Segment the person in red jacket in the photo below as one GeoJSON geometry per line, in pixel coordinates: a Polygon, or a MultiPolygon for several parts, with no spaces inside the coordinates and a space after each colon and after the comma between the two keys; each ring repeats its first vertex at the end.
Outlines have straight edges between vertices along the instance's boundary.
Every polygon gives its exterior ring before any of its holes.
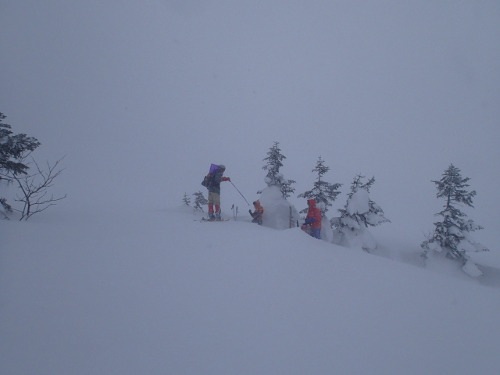
{"type": "Polygon", "coordinates": [[[303,228],[307,228],[308,224],[311,227],[309,232],[311,236],[320,239],[321,237],[321,223],[322,219],[321,212],[316,206],[316,201],[313,199],[309,199],[307,202],[309,208],[303,228]]]}

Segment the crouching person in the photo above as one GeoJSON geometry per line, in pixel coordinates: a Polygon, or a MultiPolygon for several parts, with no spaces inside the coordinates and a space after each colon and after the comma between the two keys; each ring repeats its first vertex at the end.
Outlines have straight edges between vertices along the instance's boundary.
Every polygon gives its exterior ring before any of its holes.
{"type": "Polygon", "coordinates": [[[259,200],[253,202],[254,207],[254,211],[253,213],[250,209],[249,212],[253,219],[252,221],[253,223],[257,223],[258,225],[262,225],[263,220],[263,216],[264,210],[262,206],[261,205],[259,200]]]}

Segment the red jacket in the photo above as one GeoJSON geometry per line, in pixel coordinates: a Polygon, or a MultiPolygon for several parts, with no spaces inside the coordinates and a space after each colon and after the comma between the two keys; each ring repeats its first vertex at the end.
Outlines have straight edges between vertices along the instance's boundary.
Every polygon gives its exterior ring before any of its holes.
{"type": "Polygon", "coordinates": [[[309,209],[306,218],[306,222],[311,221],[307,219],[312,219],[313,217],[314,221],[310,223],[311,227],[317,229],[317,228],[321,229],[321,223],[322,219],[321,212],[316,206],[316,203],[314,199],[310,199],[307,201],[309,205],[309,209]]]}

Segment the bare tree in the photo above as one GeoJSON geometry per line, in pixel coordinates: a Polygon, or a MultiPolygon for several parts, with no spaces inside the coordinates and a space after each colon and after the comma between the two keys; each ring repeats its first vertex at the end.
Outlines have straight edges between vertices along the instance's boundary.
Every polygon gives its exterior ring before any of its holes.
{"type": "Polygon", "coordinates": [[[35,169],[35,172],[21,175],[13,175],[12,178],[17,184],[21,192],[14,201],[22,203],[22,209],[15,209],[21,214],[20,221],[27,220],[33,215],[44,211],[67,197],[67,195],[59,196],[49,195],[49,190],[53,185],[56,178],[62,173],[63,169],[58,167],[63,158],[57,160],[54,164],[46,163],[46,168],[41,168],[39,164],[31,156],[31,162],[26,164],[30,165],[30,171],[35,169]]]}

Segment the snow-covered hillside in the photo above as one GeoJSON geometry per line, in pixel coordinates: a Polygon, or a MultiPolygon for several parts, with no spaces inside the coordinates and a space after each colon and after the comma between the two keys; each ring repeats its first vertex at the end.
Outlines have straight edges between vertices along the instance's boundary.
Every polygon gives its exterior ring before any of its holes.
{"type": "MultiPolygon", "coordinates": [[[[64,170],[49,193],[68,198],[28,222],[0,221],[0,375],[275,374],[494,375],[500,374],[500,255],[499,208],[500,112],[500,3],[496,1],[354,1],[154,0],[150,1],[96,0],[27,0],[0,2],[0,109],[13,131],[37,138],[42,143],[33,155],[41,166],[64,157],[64,170]],[[371,229],[365,238],[379,245],[369,253],[313,239],[298,229],[277,230],[249,223],[243,196],[251,203],[265,186],[264,157],[275,141],[286,156],[280,173],[297,183],[289,202],[299,211],[306,208],[306,200],[298,196],[311,188],[316,176],[311,172],[319,156],[330,169],[323,181],[341,184],[341,193],[328,212],[330,220],[345,206],[351,180],[358,175],[377,179],[370,195],[391,222],[371,229]],[[451,162],[460,169],[478,195],[467,215],[484,228],[473,237],[492,251],[473,254],[484,275],[475,281],[464,274],[457,263],[435,260],[424,269],[420,249],[442,207],[433,183],[451,162]],[[173,207],[203,188],[200,184],[211,163],[224,164],[234,186],[222,184],[222,212],[229,216],[233,205],[240,205],[242,220],[223,223],[201,223],[191,213],[173,207]]],[[[289,211],[289,205],[276,205],[263,194],[266,213],[289,211]]],[[[0,195],[15,203],[16,188],[2,181],[0,195]]],[[[289,220],[271,222],[268,215],[264,224],[285,228],[289,220]]],[[[356,244],[356,239],[343,238],[343,243],[356,244]]]]}
{"type": "Polygon", "coordinates": [[[0,255],[0,364],[4,374],[229,374],[444,374],[496,374],[500,368],[498,313],[500,309],[500,287],[488,286],[454,272],[440,273],[397,260],[398,247],[386,248],[385,258],[310,238],[299,229],[276,230],[251,224],[246,217],[223,223],[199,222],[189,209],[136,211],[114,210],[101,212],[68,214],[56,210],[28,223],[2,222],[0,233],[2,244],[0,255]]]}

